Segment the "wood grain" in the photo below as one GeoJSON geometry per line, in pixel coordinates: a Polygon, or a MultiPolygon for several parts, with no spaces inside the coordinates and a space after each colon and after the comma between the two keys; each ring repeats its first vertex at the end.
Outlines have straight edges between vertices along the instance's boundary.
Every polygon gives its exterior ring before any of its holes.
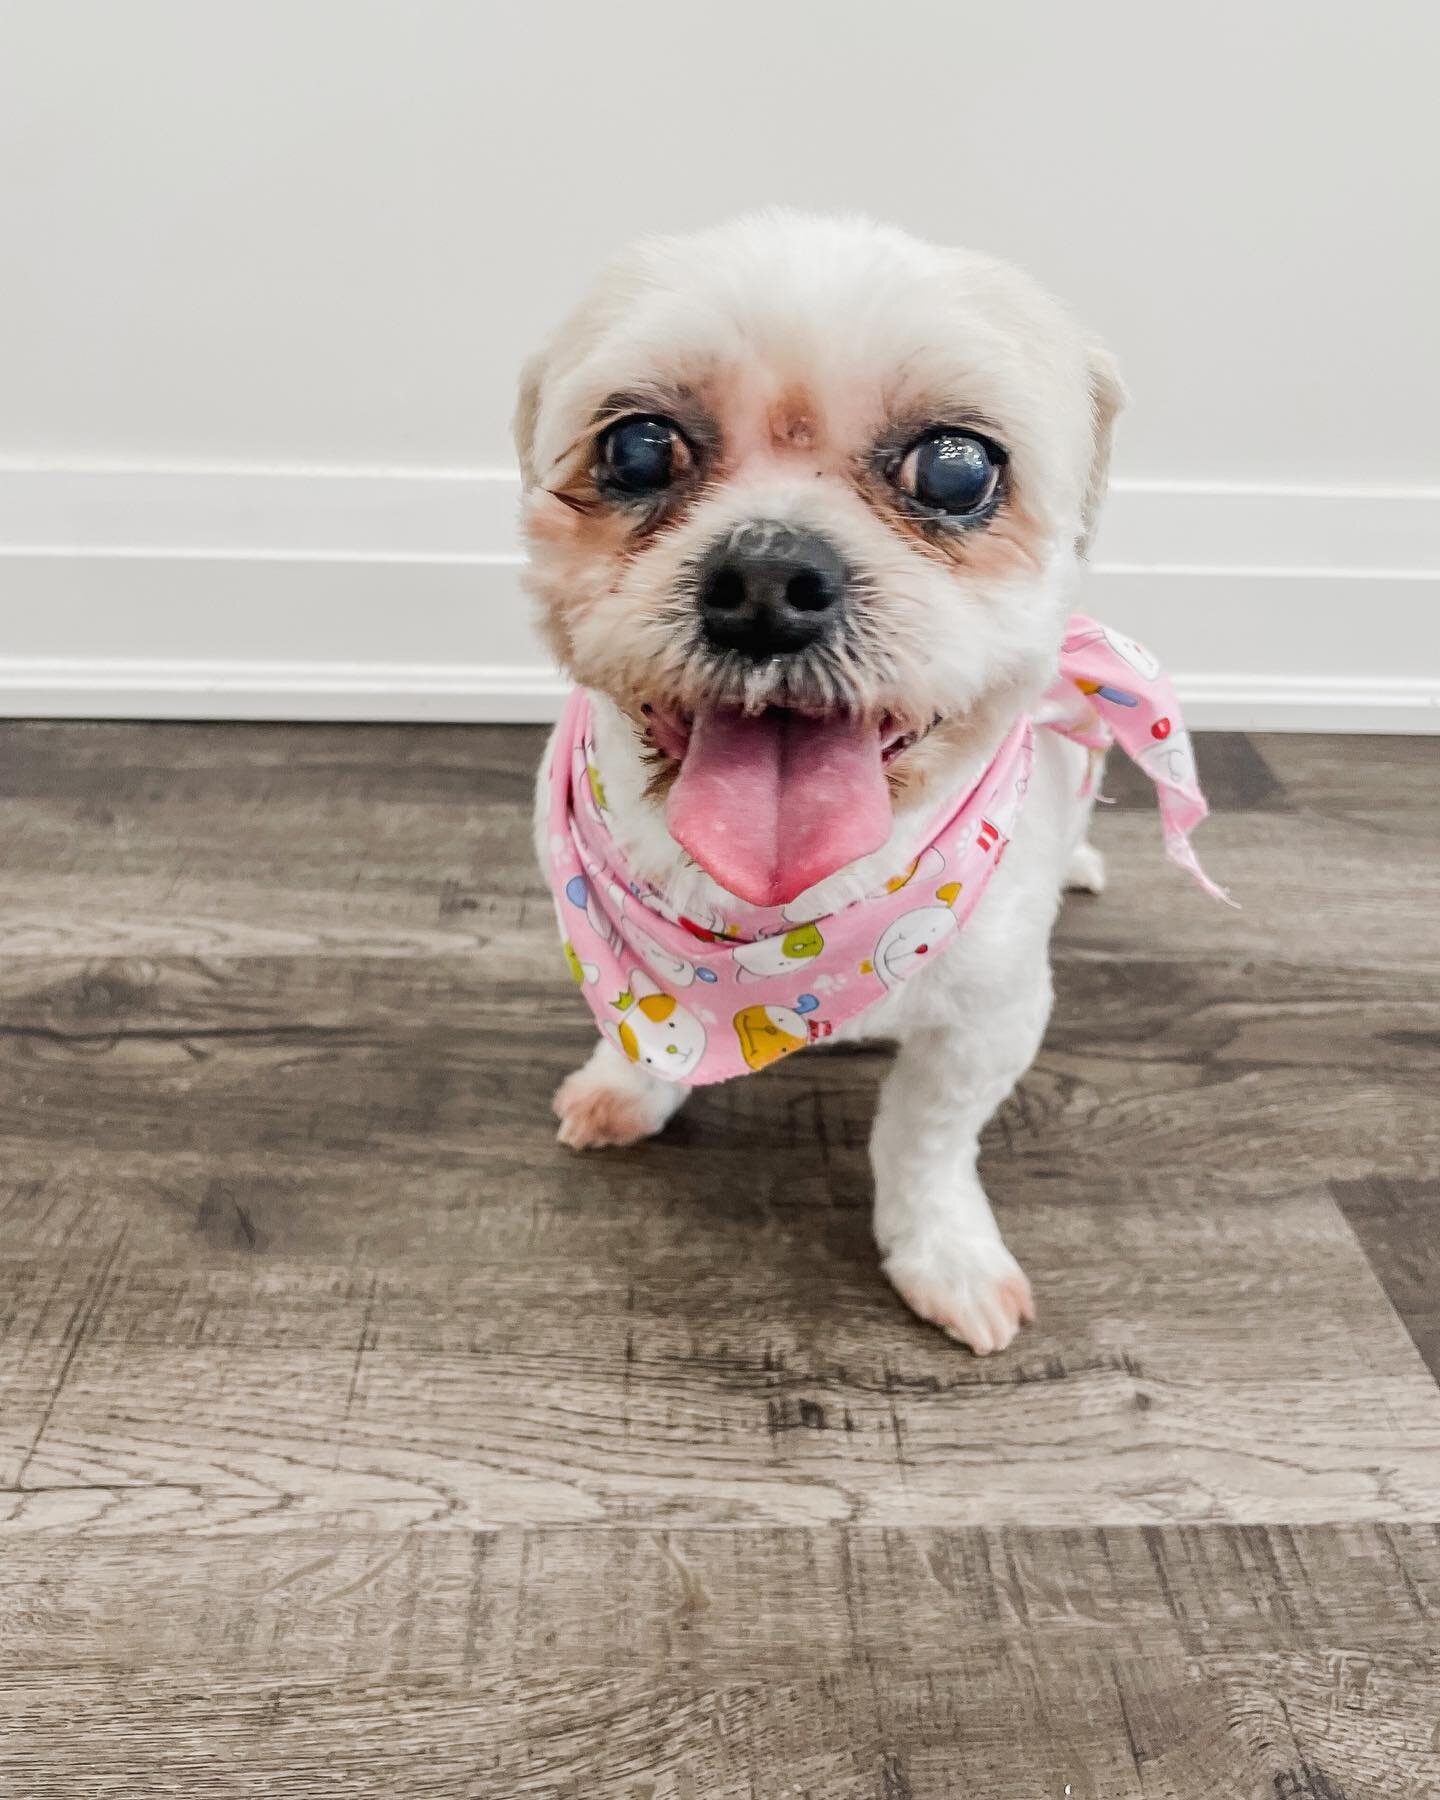
{"type": "Polygon", "coordinates": [[[1440,1535],[1433,1526],[1388,1526],[914,1529],[765,1527],[742,1531],[624,1526],[601,1534],[559,1527],[387,1533],[290,1523],[232,1553],[225,1539],[156,1532],[140,1539],[37,1533],[10,1541],[4,1557],[9,1606],[39,1624],[31,1667],[101,1671],[125,1665],[138,1620],[148,1615],[147,1666],[183,1671],[208,1635],[237,1675],[303,1677],[340,1657],[351,1676],[397,1672],[507,1676],[540,1666],[607,1671],[617,1660],[710,1683],[837,1671],[872,1658],[908,1674],[963,1672],[979,1657],[1042,1646],[1067,1653],[1115,1647],[1192,1658],[1322,1651],[1342,1642],[1357,1656],[1433,1650],[1440,1619],[1440,1535]]]}
{"type": "Polygon", "coordinates": [[[1440,1394],[1435,1385],[1440,1142],[1440,814],[1434,741],[1214,737],[1199,747],[1216,812],[1198,843],[1246,911],[1207,907],[1163,862],[1153,807],[1119,775],[1098,832],[1112,863],[1111,892],[1067,903],[1056,935],[1057,1012],[1039,1062],[985,1136],[986,1177],[1041,1299],[1041,1321],[1003,1358],[979,1362],[910,1319],[882,1282],[868,1238],[865,1141],[884,1049],[817,1054],[698,1097],[655,1144],[580,1162],[555,1145],[547,1095],[588,1046],[589,1028],[561,970],[526,835],[536,732],[492,728],[0,727],[0,1792],[39,1797],[185,1794],[756,1797],[1416,1800],[1440,1790],[1440,1394]]]}

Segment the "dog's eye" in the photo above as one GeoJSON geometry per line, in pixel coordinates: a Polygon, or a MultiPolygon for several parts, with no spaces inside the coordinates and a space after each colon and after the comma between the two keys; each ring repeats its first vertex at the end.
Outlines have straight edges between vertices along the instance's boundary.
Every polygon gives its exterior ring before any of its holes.
{"type": "Polygon", "coordinates": [[[687,440],[670,420],[654,416],[633,416],[619,420],[606,429],[599,441],[599,474],[603,484],[624,495],[653,495],[670,487],[691,466],[693,459],[687,440]]]}
{"type": "Polygon", "coordinates": [[[903,455],[893,477],[898,488],[921,507],[956,518],[977,513],[993,498],[999,483],[1005,453],[971,433],[936,431],[919,438],[903,455]]]}

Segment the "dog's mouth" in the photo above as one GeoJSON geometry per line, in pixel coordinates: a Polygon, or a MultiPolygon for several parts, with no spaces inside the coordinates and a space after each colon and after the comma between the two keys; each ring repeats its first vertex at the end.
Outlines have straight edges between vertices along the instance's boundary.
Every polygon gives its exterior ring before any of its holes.
{"type": "Polygon", "coordinates": [[[668,827],[680,846],[727,891],[756,906],[780,906],[848,864],[881,848],[890,835],[892,817],[887,769],[921,735],[886,716],[877,722],[841,713],[820,715],[772,706],[750,715],[738,708],[715,707],[692,714],[650,705],[644,708],[653,744],[680,766],[665,807],[668,827]]]}

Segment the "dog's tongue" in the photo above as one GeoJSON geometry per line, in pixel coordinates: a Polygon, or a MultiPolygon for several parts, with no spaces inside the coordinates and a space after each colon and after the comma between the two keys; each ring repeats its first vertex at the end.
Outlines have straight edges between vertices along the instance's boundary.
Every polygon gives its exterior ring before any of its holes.
{"type": "Polygon", "coordinates": [[[774,708],[752,718],[727,709],[698,714],[666,809],[672,836],[721,886],[751,904],[777,907],[854,860],[882,847],[891,830],[891,807],[876,726],[841,718],[817,720],[774,708]]]}

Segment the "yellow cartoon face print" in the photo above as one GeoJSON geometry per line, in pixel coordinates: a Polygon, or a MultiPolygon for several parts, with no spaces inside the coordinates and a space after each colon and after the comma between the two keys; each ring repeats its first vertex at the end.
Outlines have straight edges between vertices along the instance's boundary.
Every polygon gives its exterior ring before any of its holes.
{"type": "Polygon", "coordinates": [[[831,1029],[830,1023],[810,1020],[805,1015],[816,1010],[818,1002],[812,994],[800,996],[795,1006],[757,1004],[743,1009],[734,1016],[733,1023],[745,1062],[752,1071],[764,1068],[820,1037],[829,1037],[831,1029]]]}

